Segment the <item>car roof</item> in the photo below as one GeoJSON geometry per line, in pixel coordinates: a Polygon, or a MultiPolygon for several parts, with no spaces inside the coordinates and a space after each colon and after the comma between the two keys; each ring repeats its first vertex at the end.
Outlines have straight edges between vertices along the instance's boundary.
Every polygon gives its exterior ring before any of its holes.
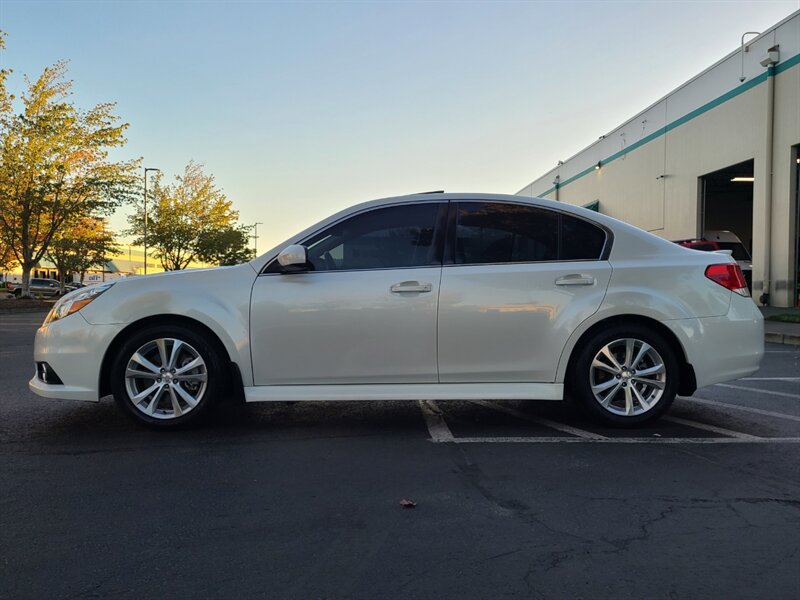
{"type": "MultiPolygon", "coordinates": [[[[429,202],[468,201],[501,202],[536,206],[575,215],[579,217],[604,226],[611,230],[616,238],[621,235],[627,238],[629,242],[621,244],[632,251],[646,254],[650,252],[671,253],[670,247],[682,252],[688,249],[612,217],[578,206],[538,197],[502,194],[454,192],[431,192],[381,198],[360,203],[340,211],[314,224],[250,261],[251,266],[258,272],[287,245],[297,243],[318,231],[342,219],[365,210],[388,206],[429,202]]],[[[621,245],[615,242],[615,246],[621,245]]]]}

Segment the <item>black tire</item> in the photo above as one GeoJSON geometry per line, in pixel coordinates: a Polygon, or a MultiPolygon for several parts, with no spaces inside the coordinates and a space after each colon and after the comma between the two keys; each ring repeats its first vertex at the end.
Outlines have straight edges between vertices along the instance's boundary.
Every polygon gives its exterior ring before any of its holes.
{"type": "MultiPolygon", "coordinates": [[[[586,412],[593,418],[605,424],[617,427],[635,427],[657,419],[667,410],[675,398],[679,385],[679,363],[672,347],[661,334],[645,326],[634,324],[630,325],[617,325],[598,331],[582,344],[567,374],[566,386],[568,395],[586,412]],[[625,341],[630,339],[649,345],[655,353],[647,352],[640,361],[640,371],[652,371],[658,368],[658,357],[663,365],[663,387],[659,396],[647,396],[647,394],[657,394],[658,386],[642,383],[662,377],[661,373],[638,379],[629,365],[619,365],[624,368],[619,376],[598,368],[592,369],[593,360],[606,346],[611,345],[609,352],[624,362],[625,341]],[[608,385],[607,391],[599,391],[600,396],[607,393],[612,399],[602,398],[608,404],[605,408],[593,391],[592,384],[599,386],[608,385]],[[629,414],[618,414],[627,408],[627,395],[632,397],[633,412],[629,414]],[[643,398],[644,403],[640,403],[636,396],[637,391],[643,398]]],[[[634,358],[643,346],[634,344],[634,358]]],[[[608,358],[602,357],[601,361],[615,369],[608,358]]]]}
{"type": "MultiPolygon", "coordinates": [[[[151,428],[163,430],[183,428],[199,424],[205,420],[214,406],[218,404],[228,389],[229,376],[223,353],[205,333],[183,325],[153,325],[136,332],[123,343],[110,370],[110,386],[116,402],[126,414],[137,422],[151,428]],[[181,341],[176,359],[187,365],[198,355],[204,364],[206,381],[180,381],[170,379],[167,383],[166,375],[154,382],[155,386],[163,383],[163,390],[157,398],[150,414],[146,410],[155,396],[146,397],[137,404],[131,399],[129,388],[143,392],[149,384],[152,371],[137,363],[133,366],[145,376],[128,380],[126,373],[135,353],[145,348],[150,349],[145,352],[153,360],[152,365],[160,368],[158,339],[165,340],[166,355],[171,358],[172,350],[176,345],[172,340],[181,341]],[[190,386],[197,386],[199,399],[194,406],[188,405],[172,386],[180,386],[190,397],[195,393],[190,386]],[[174,393],[182,413],[176,416],[172,397],[174,393]]],[[[198,366],[182,377],[202,376],[202,368],[198,366]]],[[[180,371],[181,363],[177,363],[175,370],[180,371]]]]}

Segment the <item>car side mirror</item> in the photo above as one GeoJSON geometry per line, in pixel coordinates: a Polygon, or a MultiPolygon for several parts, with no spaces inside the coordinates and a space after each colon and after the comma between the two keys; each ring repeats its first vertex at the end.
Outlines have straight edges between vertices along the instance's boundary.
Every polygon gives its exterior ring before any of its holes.
{"type": "Polygon", "coordinates": [[[308,270],[307,250],[304,245],[296,244],[292,244],[283,249],[277,256],[277,260],[283,272],[298,272],[308,270]]]}

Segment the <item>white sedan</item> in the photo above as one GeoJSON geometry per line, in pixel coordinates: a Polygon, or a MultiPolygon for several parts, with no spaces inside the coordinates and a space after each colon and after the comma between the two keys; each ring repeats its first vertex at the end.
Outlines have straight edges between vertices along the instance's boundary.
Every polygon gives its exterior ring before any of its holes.
{"type": "Polygon", "coordinates": [[[36,371],[29,388],[43,397],[95,401],[111,393],[124,411],[139,422],[162,429],[196,422],[224,397],[241,396],[247,401],[458,399],[574,399],[599,420],[616,425],[637,425],[662,415],[677,394],[690,395],[699,387],[739,378],[756,372],[763,354],[763,322],[735,261],[728,255],[690,250],[603,215],[549,200],[498,195],[429,193],[367,202],[333,215],[248,263],[232,267],[165,273],[115,281],[72,292],[60,299],[37,332],[34,353],[36,371]]]}

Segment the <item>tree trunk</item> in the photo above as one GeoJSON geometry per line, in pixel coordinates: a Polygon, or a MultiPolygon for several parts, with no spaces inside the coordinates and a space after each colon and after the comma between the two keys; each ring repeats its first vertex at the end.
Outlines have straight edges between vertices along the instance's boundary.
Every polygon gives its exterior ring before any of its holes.
{"type": "Polygon", "coordinates": [[[22,288],[21,297],[30,298],[30,272],[34,265],[25,262],[22,266],[22,288]]]}

